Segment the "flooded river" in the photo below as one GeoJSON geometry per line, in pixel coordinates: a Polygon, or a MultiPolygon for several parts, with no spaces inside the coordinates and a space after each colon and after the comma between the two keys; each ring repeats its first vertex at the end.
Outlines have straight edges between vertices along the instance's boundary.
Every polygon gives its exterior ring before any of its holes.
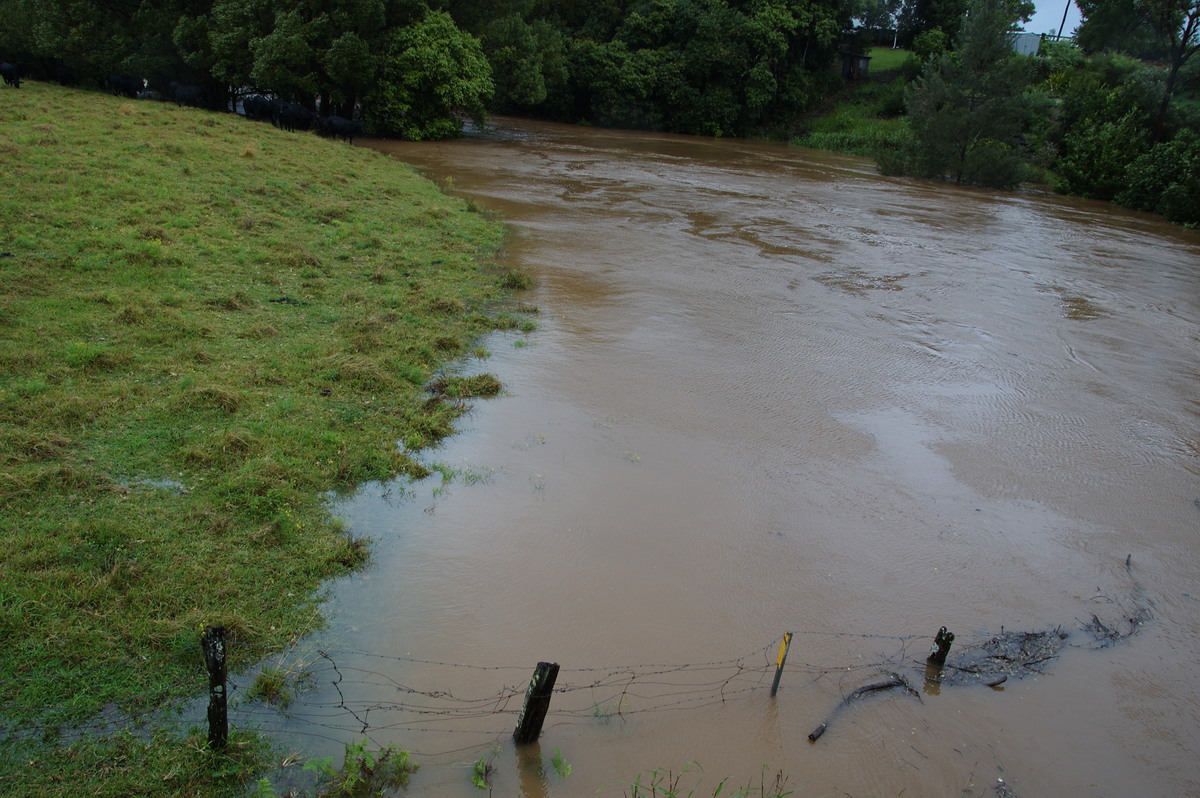
{"type": "Polygon", "coordinates": [[[473,796],[472,764],[483,761],[495,796],[620,796],[669,768],[699,797],[765,780],[768,796],[780,770],[797,796],[1200,796],[1200,271],[1200,234],[1111,206],[1038,193],[999,194],[879,176],[869,161],[775,144],[616,132],[501,119],[485,134],[439,144],[371,143],[512,223],[505,264],[533,275],[538,330],[489,339],[490,357],[462,367],[499,375],[504,396],[476,403],[458,435],[427,457],[445,473],[418,485],[373,485],[336,507],[354,532],[376,540],[372,567],[331,587],[330,624],[289,727],[309,752],[331,754],[360,737],[412,750],[421,765],[408,796],[473,796]],[[940,626],[955,632],[954,654],[1011,632],[1040,632],[1063,645],[993,688],[971,679],[925,682],[924,661],[940,626]],[[515,748],[511,738],[529,678],[539,660],[562,667],[539,744],[515,748]],[[776,696],[769,695],[783,633],[795,632],[776,696]],[[908,685],[842,700],[894,673],[908,685]]]}

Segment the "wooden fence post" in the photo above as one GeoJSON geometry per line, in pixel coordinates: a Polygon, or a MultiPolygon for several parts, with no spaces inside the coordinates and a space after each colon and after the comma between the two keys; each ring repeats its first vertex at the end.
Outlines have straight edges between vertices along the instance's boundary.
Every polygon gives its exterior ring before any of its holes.
{"type": "Polygon", "coordinates": [[[205,663],[209,674],[209,703],[207,716],[209,725],[208,740],[210,748],[217,751],[225,749],[228,737],[226,645],[224,627],[209,627],[205,629],[202,640],[205,663]]]}
{"type": "Polygon", "coordinates": [[[528,687],[525,702],[514,735],[515,744],[525,744],[535,742],[539,737],[544,720],[547,713],[552,692],[560,666],[556,663],[539,662],[528,687]]]}
{"type": "Polygon", "coordinates": [[[927,662],[940,668],[944,665],[952,643],[955,638],[954,634],[947,631],[946,627],[941,627],[937,634],[929,656],[927,662]]]}
{"type": "Polygon", "coordinates": [[[793,634],[792,632],[785,632],[777,660],[777,669],[770,692],[770,697],[775,697],[779,686],[784,666],[789,649],[793,634]]]}

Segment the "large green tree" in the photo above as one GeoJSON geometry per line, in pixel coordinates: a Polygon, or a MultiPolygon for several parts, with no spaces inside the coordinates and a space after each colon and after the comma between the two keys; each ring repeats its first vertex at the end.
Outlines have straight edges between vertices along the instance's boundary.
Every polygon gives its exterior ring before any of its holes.
{"type": "Polygon", "coordinates": [[[1166,138],[1169,107],[1177,87],[1180,70],[1200,49],[1200,0],[1141,0],[1142,7],[1165,54],[1167,65],[1167,76],[1155,126],[1156,137],[1160,142],[1166,138]]]}
{"type": "Polygon", "coordinates": [[[1077,34],[1077,42],[1088,53],[1114,51],[1164,63],[1166,67],[1165,79],[1154,123],[1155,138],[1161,141],[1169,137],[1168,118],[1171,102],[1177,90],[1181,70],[1200,49],[1200,0],[1079,0],[1083,19],[1077,34]]]}
{"type": "Polygon", "coordinates": [[[1032,99],[1027,90],[1033,73],[1029,58],[1012,53],[1009,34],[1016,17],[1011,6],[1000,0],[972,0],[958,38],[958,49],[934,56],[905,94],[913,145],[899,163],[884,164],[889,171],[903,171],[920,176],[950,179],[956,182],[997,187],[1013,187],[1022,177],[1022,156],[1017,146],[1019,136],[1028,128],[1034,115],[1032,99]]]}
{"type": "Polygon", "coordinates": [[[485,21],[478,32],[485,53],[491,66],[495,83],[495,96],[492,106],[495,110],[505,112],[522,112],[545,104],[552,94],[561,94],[566,91],[568,76],[565,39],[561,32],[544,19],[528,21],[518,14],[509,15],[485,21]]]}
{"type": "Polygon", "coordinates": [[[842,30],[848,25],[851,6],[823,0],[635,0],[613,25],[601,25],[590,15],[568,36],[569,102],[559,104],[571,121],[582,120],[603,124],[713,135],[749,135],[779,128],[817,97],[842,30]]]}
{"type": "Polygon", "coordinates": [[[391,33],[384,42],[377,70],[378,79],[366,102],[368,125],[376,134],[416,140],[453,137],[460,134],[463,116],[482,123],[486,113],[485,103],[494,91],[491,70],[478,40],[459,28],[447,12],[429,11],[414,23],[391,33]]]}

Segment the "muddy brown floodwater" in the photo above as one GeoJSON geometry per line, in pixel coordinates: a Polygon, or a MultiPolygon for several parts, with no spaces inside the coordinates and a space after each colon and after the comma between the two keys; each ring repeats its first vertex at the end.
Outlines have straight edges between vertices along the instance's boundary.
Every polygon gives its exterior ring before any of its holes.
{"type": "Polygon", "coordinates": [[[623,796],[652,770],[687,771],[681,785],[701,796],[783,774],[796,796],[1200,796],[1200,234],[1106,205],[1034,192],[999,194],[879,176],[869,161],[775,144],[605,131],[498,118],[487,133],[440,144],[371,143],[512,223],[506,262],[534,276],[539,329],[489,339],[490,357],[462,367],[500,375],[507,393],[475,404],[460,433],[427,457],[449,476],[414,485],[371,485],[336,507],[355,533],[376,539],[370,569],[331,586],[330,627],[314,645],[307,690],[299,696],[280,738],[319,755],[361,737],[410,749],[421,764],[408,796],[473,796],[472,763],[487,762],[494,796],[623,796]],[[957,635],[951,654],[1004,633],[1060,630],[1068,635],[1058,652],[1001,685],[925,682],[923,663],[940,626],[957,635]],[[539,744],[518,749],[510,740],[524,691],[538,660],[562,666],[539,744]],[[777,696],[769,697],[780,637],[795,632],[777,696]],[[1083,629],[1094,619],[1127,636],[1105,647],[1083,629]],[[895,673],[911,686],[842,699],[895,673]]]}

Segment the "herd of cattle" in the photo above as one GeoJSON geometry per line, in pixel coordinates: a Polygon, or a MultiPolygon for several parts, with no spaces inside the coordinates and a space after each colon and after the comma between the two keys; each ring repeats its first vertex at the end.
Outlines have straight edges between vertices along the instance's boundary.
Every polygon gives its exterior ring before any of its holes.
{"type": "MultiPolygon", "coordinates": [[[[314,131],[323,136],[344,139],[352,144],[354,136],[363,136],[364,128],[361,122],[334,115],[324,116],[302,105],[264,94],[248,94],[233,102],[213,102],[202,86],[186,84],[173,81],[166,87],[166,94],[150,89],[146,80],[119,74],[110,74],[103,85],[109,93],[134,99],[164,101],[170,100],[180,105],[219,110],[223,104],[228,109],[239,111],[249,120],[268,121],[280,129],[288,131],[314,131]]],[[[14,88],[21,88],[22,70],[15,64],[3,61],[0,65],[0,73],[5,84],[14,88]]]]}

